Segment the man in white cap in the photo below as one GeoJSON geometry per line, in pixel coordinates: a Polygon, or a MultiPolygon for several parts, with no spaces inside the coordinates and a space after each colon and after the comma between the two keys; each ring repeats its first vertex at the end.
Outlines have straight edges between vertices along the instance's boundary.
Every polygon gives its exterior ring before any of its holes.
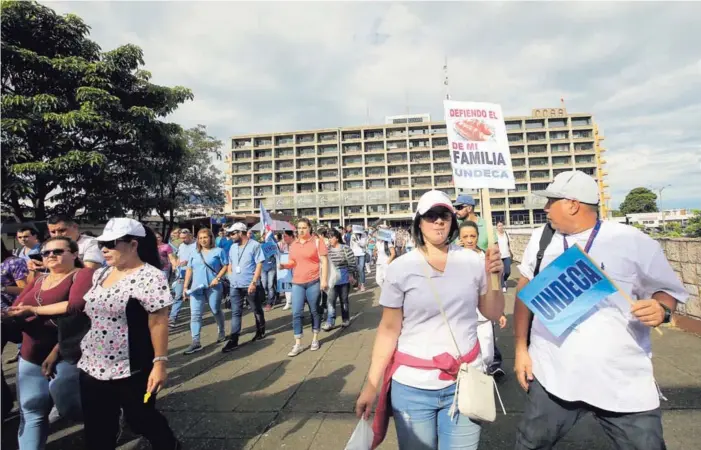
{"type": "Polygon", "coordinates": [[[635,303],[632,308],[619,292],[601,301],[583,320],[559,338],[552,335],[536,317],[533,321],[528,344],[532,314],[518,298],[515,305],[514,324],[516,351],[515,370],[518,381],[529,397],[518,430],[515,449],[551,449],[575,424],[586,412],[591,412],[617,447],[633,450],[661,450],[665,448],[662,431],[659,391],[653,375],[650,342],[650,329],[669,321],[678,301],[685,302],[688,296],[657,242],[633,227],[609,221],[600,221],[598,214],[599,193],[596,181],[581,171],[560,173],[544,192],[537,194],[548,198],[545,210],[554,231],[551,242],[540,243],[545,227],[534,232],[524,253],[520,267],[521,276],[517,290],[522,289],[534,276],[539,264],[544,268],[571,246],[579,244],[635,303]],[[539,256],[539,247],[545,249],[539,256]]]}
{"type": "Polygon", "coordinates": [[[260,243],[248,237],[247,226],[239,221],[227,230],[231,234],[233,243],[229,251],[229,268],[228,272],[231,284],[231,305],[232,311],[231,334],[227,343],[222,349],[223,354],[237,349],[242,326],[243,303],[245,298],[253,309],[256,326],[256,333],[251,341],[256,341],[265,338],[265,318],[260,295],[257,295],[257,290],[262,289],[262,285],[258,285],[261,278],[262,266],[265,259],[260,243]]]}

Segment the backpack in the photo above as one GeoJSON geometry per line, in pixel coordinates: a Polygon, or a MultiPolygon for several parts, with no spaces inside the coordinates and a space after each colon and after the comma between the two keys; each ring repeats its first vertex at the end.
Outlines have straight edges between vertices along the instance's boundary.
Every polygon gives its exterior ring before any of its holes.
{"type": "MultiPolygon", "coordinates": [[[[555,232],[550,223],[548,222],[544,228],[539,243],[539,249],[537,253],[537,257],[536,264],[534,270],[534,278],[539,274],[542,261],[545,251],[551,242],[555,232]]],[[[530,338],[534,315],[530,310],[529,312],[529,326],[528,331],[527,346],[530,346],[530,338]]]]}

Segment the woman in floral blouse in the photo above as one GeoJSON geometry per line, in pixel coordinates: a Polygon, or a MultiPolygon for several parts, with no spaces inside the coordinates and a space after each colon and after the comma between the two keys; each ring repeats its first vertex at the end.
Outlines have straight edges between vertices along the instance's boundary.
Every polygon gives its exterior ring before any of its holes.
{"type": "Polygon", "coordinates": [[[91,329],[81,342],[82,355],[78,365],[81,370],[80,376],[87,449],[115,450],[121,408],[131,429],[149,440],[152,448],[158,450],[171,450],[181,448],[164,416],[155,409],[155,398],[167,379],[166,369],[168,344],[168,308],[173,301],[166,279],[160,269],[160,261],[154,233],[137,221],[126,218],[116,218],[109,221],[98,241],[108,267],[95,272],[92,289],[85,295],[85,311],[91,320],[91,329]]]}

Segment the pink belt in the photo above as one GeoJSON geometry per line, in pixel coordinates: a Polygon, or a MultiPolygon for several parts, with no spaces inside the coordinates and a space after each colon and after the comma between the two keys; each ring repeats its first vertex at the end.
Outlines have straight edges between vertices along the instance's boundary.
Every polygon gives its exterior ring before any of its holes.
{"type": "Polygon", "coordinates": [[[448,353],[438,355],[429,360],[419,358],[397,351],[393,355],[385,371],[379,398],[372,425],[374,436],[372,446],[373,450],[381,444],[385,438],[389,422],[389,418],[392,414],[390,390],[393,375],[400,366],[404,366],[427,370],[440,370],[439,380],[456,380],[461,363],[472,363],[480,353],[480,348],[478,340],[469,353],[458,360],[448,353]]]}

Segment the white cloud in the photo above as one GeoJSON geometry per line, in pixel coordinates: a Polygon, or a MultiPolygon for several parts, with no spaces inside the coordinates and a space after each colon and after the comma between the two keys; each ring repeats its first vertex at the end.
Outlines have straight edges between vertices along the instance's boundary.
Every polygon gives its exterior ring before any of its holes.
{"type": "Polygon", "coordinates": [[[673,185],[664,192],[664,206],[701,206],[701,154],[701,54],[696,43],[701,42],[700,3],[555,2],[485,2],[413,3],[352,2],[272,3],[264,2],[49,2],[59,13],[74,12],[92,26],[92,36],[105,50],[131,42],[144,49],[146,62],[156,84],[189,86],[195,93],[195,100],[182,106],[170,119],[187,126],[206,123],[211,133],[226,142],[233,134],[358,125],[366,123],[366,107],[373,122],[382,122],[384,115],[426,111],[439,118],[444,94],[442,64],[448,56],[452,98],[500,102],[508,115],[527,115],[532,108],[556,106],[563,95],[570,111],[593,113],[605,136],[613,204],[621,203],[626,192],[636,186],[673,185]]]}

